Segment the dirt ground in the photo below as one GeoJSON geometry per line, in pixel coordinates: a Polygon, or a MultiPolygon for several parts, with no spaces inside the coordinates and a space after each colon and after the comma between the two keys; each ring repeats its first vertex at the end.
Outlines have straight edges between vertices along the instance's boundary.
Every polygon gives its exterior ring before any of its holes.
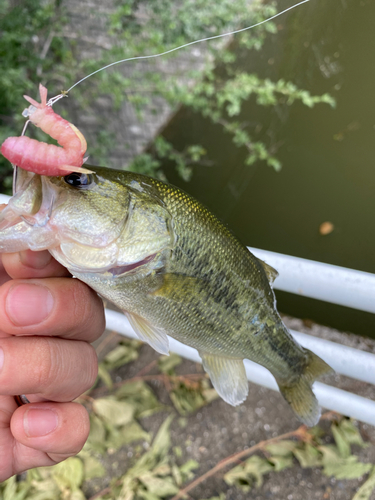
{"type": "MultiPolygon", "coordinates": [[[[195,477],[202,475],[223,459],[237,452],[245,449],[259,442],[296,429],[300,424],[279,394],[251,383],[249,395],[245,403],[235,408],[230,406],[220,399],[216,399],[210,404],[184,419],[175,418],[172,424],[171,431],[173,446],[179,446],[182,450],[181,464],[190,458],[197,460],[201,466],[195,472],[195,477]]],[[[225,470],[204,482],[189,493],[191,499],[201,500],[225,493],[225,500],[240,500],[245,499],[262,500],[270,498],[281,500],[351,500],[359,486],[364,482],[362,478],[358,480],[339,480],[325,476],[320,468],[311,468],[303,469],[296,463],[293,467],[280,473],[272,472],[266,475],[262,486],[246,494],[235,488],[229,488],[223,480],[225,470]]],[[[373,352],[375,347],[375,341],[340,332],[313,324],[306,325],[300,320],[289,318],[283,318],[288,327],[350,346],[373,352]]],[[[136,446],[130,445],[112,454],[108,454],[105,465],[111,476],[118,476],[131,466],[132,458],[136,452],[136,446]]],[[[143,345],[138,360],[119,369],[116,374],[116,382],[133,376],[159,356],[150,347],[143,345]]],[[[324,382],[370,398],[374,398],[374,388],[367,384],[336,375],[325,377],[324,382]]],[[[361,461],[375,463],[375,427],[361,423],[357,424],[363,439],[370,444],[365,448],[353,450],[361,461]]],[[[162,412],[141,420],[141,425],[148,431],[155,432],[166,418],[166,413],[162,412]]],[[[161,402],[171,405],[168,393],[161,382],[150,382],[151,386],[161,402]]],[[[203,370],[200,365],[185,360],[177,369],[178,374],[192,373],[203,370]]],[[[93,482],[87,494],[92,495],[108,484],[108,477],[93,482]]],[[[108,350],[118,339],[114,337],[106,347],[108,350]]],[[[329,428],[329,421],[322,423],[323,428],[329,428]]],[[[147,449],[147,443],[142,444],[147,449]]]]}

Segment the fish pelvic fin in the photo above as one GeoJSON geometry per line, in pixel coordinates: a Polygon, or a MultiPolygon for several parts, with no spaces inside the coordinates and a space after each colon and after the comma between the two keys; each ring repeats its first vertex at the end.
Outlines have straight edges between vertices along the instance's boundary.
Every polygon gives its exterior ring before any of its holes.
{"type": "Polygon", "coordinates": [[[169,342],[168,338],[166,334],[163,330],[152,325],[145,319],[141,317],[136,314],[132,314],[126,311],[124,311],[125,316],[128,318],[129,322],[137,335],[142,341],[147,343],[159,353],[165,355],[169,355],[169,342]]]}
{"type": "Polygon", "coordinates": [[[224,357],[213,355],[207,353],[199,352],[202,359],[203,367],[208,374],[214,387],[223,400],[232,406],[236,406],[242,403],[247,398],[248,392],[248,383],[244,366],[242,359],[237,359],[224,357]]]}
{"type": "Polygon", "coordinates": [[[308,357],[304,370],[297,381],[289,385],[276,379],[281,393],[285,399],[290,405],[298,419],[304,424],[311,427],[317,424],[321,415],[321,410],[317,400],[312,390],[312,383],[323,375],[328,373],[332,373],[333,369],[319,357],[309,350],[305,349],[308,357]]]}

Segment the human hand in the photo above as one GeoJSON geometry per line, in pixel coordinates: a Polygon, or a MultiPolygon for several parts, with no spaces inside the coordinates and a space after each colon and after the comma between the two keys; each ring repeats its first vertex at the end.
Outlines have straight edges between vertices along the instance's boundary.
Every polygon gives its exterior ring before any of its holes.
{"type": "Polygon", "coordinates": [[[89,432],[89,419],[84,407],[72,401],[93,385],[97,374],[97,358],[94,350],[90,344],[102,334],[105,324],[102,302],[95,292],[77,279],[72,279],[66,269],[55,261],[48,252],[32,252],[28,250],[20,253],[0,255],[0,366],[0,466],[0,481],[31,468],[55,464],[79,452],[86,440],[89,432]],[[13,396],[25,394],[31,403],[18,407],[13,396]]]}

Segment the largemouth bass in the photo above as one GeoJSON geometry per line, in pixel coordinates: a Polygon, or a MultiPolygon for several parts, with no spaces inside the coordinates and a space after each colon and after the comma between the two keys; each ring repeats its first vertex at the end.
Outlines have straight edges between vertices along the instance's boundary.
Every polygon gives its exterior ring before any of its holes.
{"type": "Polygon", "coordinates": [[[310,426],[317,423],[321,411],[312,390],[312,383],[321,375],[331,371],[330,367],[316,355],[296,343],[279,317],[271,284],[278,273],[249,252],[212,213],[188,194],[177,188],[148,177],[124,171],[89,166],[93,174],[73,173],[64,177],[46,177],[18,169],[14,196],[0,215],[0,252],[48,249],[52,255],[74,275],[121,309],[126,315],[140,339],[148,343],[159,353],[168,354],[168,335],[198,350],[205,369],[219,395],[229,404],[238,405],[246,399],[249,388],[242,359],[247,358],[265,366],[274,376],[284,397],[300,421],[310,426]]]}

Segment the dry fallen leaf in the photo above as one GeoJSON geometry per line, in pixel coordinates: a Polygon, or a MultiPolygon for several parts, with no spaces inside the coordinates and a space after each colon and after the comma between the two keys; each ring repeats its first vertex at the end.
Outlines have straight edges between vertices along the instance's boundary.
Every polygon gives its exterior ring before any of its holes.
{"type": "Polygon", "coordinates": [[[322,235],[327,235],[333,232],[334,228],[334,226],[331,222],[327,221],[324,221],[319,227],[319,233],[322,235]]]}

